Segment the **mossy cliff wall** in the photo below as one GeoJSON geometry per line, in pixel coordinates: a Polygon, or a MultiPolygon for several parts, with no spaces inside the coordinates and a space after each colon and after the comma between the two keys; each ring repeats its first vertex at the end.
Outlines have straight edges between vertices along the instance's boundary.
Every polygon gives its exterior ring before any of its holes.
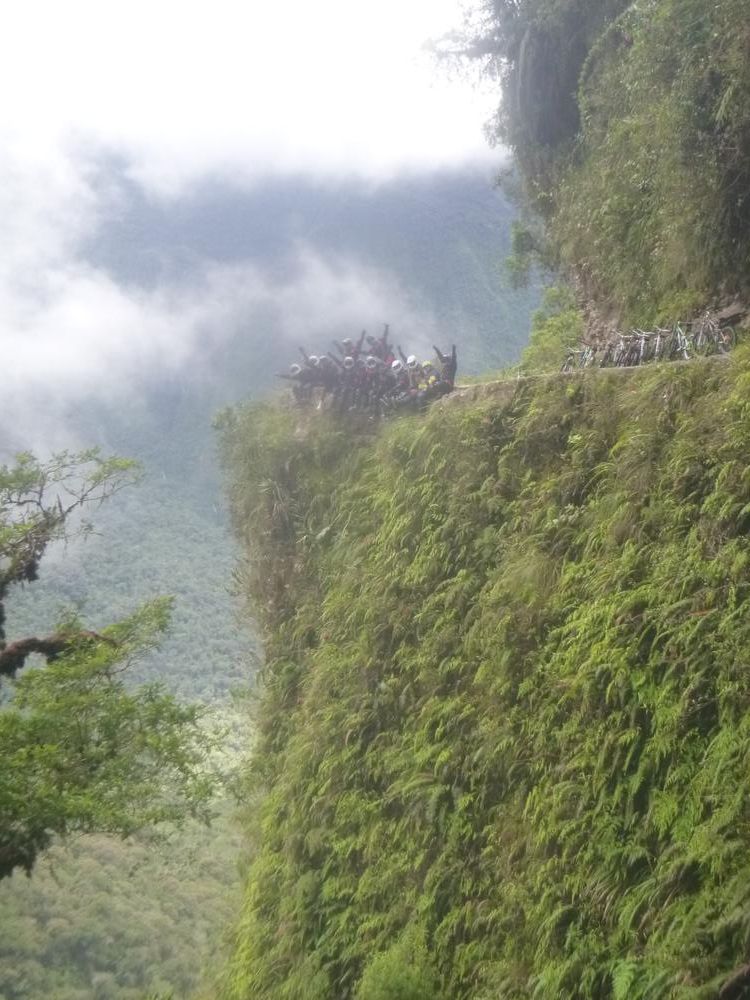
{"type": "Polygon", "coordinates": [[[239,575],[267,641],[254,756],[247,784],[256,854],[222,996],[234,1000],[309,1000],[704,997],[741,995],[750,932],[750,352],[741,350],[732,360],[523,382],[480,398],[447,402],[424,417],[399,419],[369,436],[279,407],[249,406],[225,414],[223,435],[236,530],[248,547],[251,567],[239,575]]]}

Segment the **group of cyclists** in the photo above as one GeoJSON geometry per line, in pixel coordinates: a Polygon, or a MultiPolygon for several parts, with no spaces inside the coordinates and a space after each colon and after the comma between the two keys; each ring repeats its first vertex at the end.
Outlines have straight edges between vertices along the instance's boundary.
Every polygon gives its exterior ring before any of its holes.
{"type": "Polygon", "coordinates": [[[399,344],[394,348],[389,339],[389,327],[387,324],[380,338],[363,332],[356,341],[349,338],[332,342],[333,350],[320,354],[308,354],[304,348],[299,348],[302,361],[290,365],[288,372],[277,373],[278,377],[290,382],[294,398],[299,405],[308,405],[314,401],[320,406],[329,405],[338,412],[354,410],[381,417],[403,409],[419,409],[453,389],[457,367],[456,346],[452,345],[451,354],[446,354],[434,346],[435,359],[419,361],[414,354],[406,355],[399,344]]]}

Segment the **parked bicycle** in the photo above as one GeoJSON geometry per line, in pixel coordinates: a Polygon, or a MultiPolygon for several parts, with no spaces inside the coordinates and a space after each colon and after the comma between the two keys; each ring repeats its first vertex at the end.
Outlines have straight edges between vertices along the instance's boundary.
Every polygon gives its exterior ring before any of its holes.
{"type": "Polygon", "coordinates": [[[566,357],[561,367],[561,373],[568,373],[577,369],[581,369],[589,367],[595,363],[597,350],[591,345],[584,344],[581,349],[569,349],[566,357]]]}
{"type": "Polygon", "coordinates": [[[694,323],[692,336],[695,352],[702,356],[706,356],[717,353],[726,354],[736,345],[736,335],[734,329],[730,325],[724,326],[708,311],[694,323]]]}
{"type": "Polygon", "coordinates": [[[620,333],[616,343],[610,343],[605,349],[600,363],[600,367],[628,367],[637,363],[638,355],[638,348],[634,341],[633,335],[620,333]]]}
{"type": "Polygon", "coordinates": [[[667,360],[689,360],[691,355],[691,342],[679,322],[674,324],[668,344],[668,351],[667,360]]]}
{"type": "Polygon", "coordinates": [[[688,332],[688,325],[677,322],[671,327],[657,327],[652,331],[635,328],[628,333],[618,333],[616,339],[598,348],[584,343],[580,349],[569,349],[560,371],[566,373],[598,363],[599,367],[634,367],[651,362],[686,361],[696,355],[727,354],[736,345],[736,333],[732,326],[722,322],[711,311],[707,311],[697,320],[693,321],[688,332]]]}

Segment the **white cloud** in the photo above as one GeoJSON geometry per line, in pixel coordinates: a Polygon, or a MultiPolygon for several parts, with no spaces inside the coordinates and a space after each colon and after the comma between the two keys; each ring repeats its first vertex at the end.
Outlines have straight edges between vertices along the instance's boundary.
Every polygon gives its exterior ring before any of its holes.
{"type": "Polygon", "coordinates": [[[489,156],[480,131],[492,101],[461,81],[440,79],[422,48],[424,40],[452,28],[461,19],[457,0],[386,0],[364,6],[345,0],[293,0],[277,5],[250,0],[104,0],[28,0],[5,8],[0,44],[0,86],[7,97],[0,106],[0,356],[3,360],[0,425],[32,444],[45,435],[64,435],[64,412],[73,399],[129,394],[148,370],[179,371],[200,356],[203,362],[227,333],[263,310],[274,310],[279,330],[291,340],[306,339],[318,316],[330,329],[389,319],[410,328],[410,343],[420,328],[425,348],[431,338],[431,323],[393,278],[341,261],[323,261],[301,247],[295,281],[273,288],[251,267],[218,268],[208,262],[192,286],[164,285],[151,291],[124,286],[85,261],[81,247],[108,214],[118,210],[118,191],[101,171],[102,154],[118,154],[136,180],[154,196],[176,199],[209,174],[238,184],[281,173],[310,174],[330,180],[353,174],[377,182],[405,170],[431,169],[489,156]]]}
{"type": "Polygon", "coordinates": [[[0,190],[5,191],[8,229],[13,238],[0,266],[0,356],[4,359],[0,401],[0,450],[66,446],[71,443],[65,425],[68,408],[95,400],[133,404],[150,378],[182,374],[192,381],[221,369],[223,346],[241,330],[252,344],[271,337],[277,342],[279,368],[295,358],[297,343],[305,343],[311,350],[328,348],[331,337],[355,333],[364,322],[374,329],[387,319],[409,332],[409,343],[429,343],[433,323],[394,276],[344,259],[322,259],[307,246],[298,246],[286,278],[273,280],[253,264],[221,265],[207,261],[186,279],[148,289],[118,284],[110,275],[86,262],[77,252],[78,241],[93,231],[104,207],[71,165],[62,159],[32,172],[24,180],[12,165],[0,174],[0,190]]]}
{"type": "Polygon", "coordinates": [[[381,0],[376,4],[358,4],[348,0],[290,0],[283,4],[227,0],[162,0],[158,2],[82,0],[30,0],[7,7],[0,39],[0,86],[13,99],[2,102],[0,121],[23,142],[40,150],[76,135],[80,140],[118,149],[135,162],[136,175],[163,193],[175,193],[181,184],[206,171],[256,176],[260,172],[355,172],[376,179],[401,169],[453,164],[468,157],[487,156],[480,130],[493,101],[464,81],[441,79],[422,47],[425,40],[456,26],[462,18],[458,0],[381,0]]]}
{"type": "Polygon", "coordinates": [[[154,291],[119,287],[110,277],[83,264],[71,264],[49,274],[43,296],[10,303],[25,314],[23,325],[0,328],[0,354],[5,358],[2,408],[11,414],[23,395],[32,398],[50,388],[59,397],[72,399],[79,395],[99,395],[103,398],[132,393],[150,371],[166,375],[193,365],[210,368],[223,343],[244,327],[251,342],[273,336],[279,343],[280,365],[295,343],[328,345],[330,337],[356,333],[361,323],[391,319],[427,344],[435,324],[393,276],[351,261],[322,259],[309,248],[298,247],[293,278],[274,282],[252,265],[206,265],[202,276],[192,277],[190,286],[159,287],[154,291]],[[259,316],[273,316],[272,330],[257,325],[259,316]]]}

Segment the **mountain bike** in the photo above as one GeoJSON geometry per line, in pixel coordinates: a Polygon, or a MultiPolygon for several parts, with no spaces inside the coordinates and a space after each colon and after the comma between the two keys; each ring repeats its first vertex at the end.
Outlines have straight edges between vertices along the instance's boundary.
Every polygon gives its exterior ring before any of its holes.
{"type": "Polygon", "coordinates": [[[566,357],[560,369],[562,373],[569,373],[577,369],[581,369],[589,367],[594,363],[596,356],[596,349],[590,345],[585,345],[580,349],[569,349],[566,357]]]}
{"type": "Polygon", "coordinates": [[[671,329],[666,351],[666,360],[690,360],[691,343],[687,335],[679,323],[675,323],[671,329]]]}
{"type": "Polygon", "coordinates": [[[654,358],[654,347],[652,343],[652,338],[657,336],[656,334],[639,329],[634,329],[631,334],[635,338],[638,354],[636,364],[646,364],[654,358]]]}
{"type": "Polygon", "coordinates": [[[618,334],[618,338],[617,342],[610,341],[605,347],[599,363],[599,367],[611,367],[621,365],[621,360],[627,352],[628,348],[628,338],[623,334],[618,334]]]}
{"type": "Polygon", "coordinates": [[[640,349],[637,335],[634,331],[628,334],[620,334],[618,344],[615,353],[614,364],[619,367],[634,367],[639,364],[640,354],[640,349]]]}
{"type": "Polygon", "coordinates": [[[693,324],[693,342],[696,353],[705,356],[717,353],[726,354],[736,345],[736,335],[734,329],[730,326],[724,326],[708,311],[693,324]]]}
{"type": "Polygon", "coordinates": [[[672,331],[670,328],[662,328],[657,326],[653,334],[654,340],[652,350],[652,358],[654,362],[669,360],[669,347],[672,331]]]}

